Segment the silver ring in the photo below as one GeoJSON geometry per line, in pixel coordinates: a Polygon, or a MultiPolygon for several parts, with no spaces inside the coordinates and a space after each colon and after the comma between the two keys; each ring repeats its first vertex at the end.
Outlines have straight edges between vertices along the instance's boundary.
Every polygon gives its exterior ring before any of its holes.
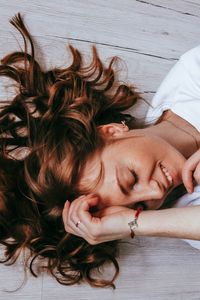
{"type": "Polygon", "coordinates": [[[80,220],[74,225],[77,227],[78,227],[81,222],[80,220]]]}

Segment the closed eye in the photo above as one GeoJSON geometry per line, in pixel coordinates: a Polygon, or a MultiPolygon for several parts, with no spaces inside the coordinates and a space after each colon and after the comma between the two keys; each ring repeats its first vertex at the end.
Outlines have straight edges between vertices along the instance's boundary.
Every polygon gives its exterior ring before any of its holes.
{"type": "Polygon", "coordinates": [[[138,182],[139,179],[136,173],[134,172],[136,171],[131,170],[131,173],[133,177],[134,178],[133,183],[131,187],[133,189],[134,188],[134,184],[138,182]]]}
{"type": "MultiPolygon", "coordinates": [[[[143,209],[141,210],[148,210],[148,208],[145,202],[143,201],[139,201],[141,202],[138,202],[132,205],[133,206],[129,208],[133,208],[135,210],[140,207],[143,209]]],[[[131,173],[134,178],[134,183],[132,185],[132,189],[134,189],[134,184],[138,182],[139,178],[133,169],[132,171],[131,169],[131,173]]]]}

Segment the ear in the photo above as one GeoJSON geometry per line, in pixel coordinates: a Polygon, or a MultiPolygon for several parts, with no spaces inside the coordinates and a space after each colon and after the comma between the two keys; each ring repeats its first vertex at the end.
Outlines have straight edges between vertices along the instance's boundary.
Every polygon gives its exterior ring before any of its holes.
{"type": "Polygon", "coordinates": [[[125,132],[129,131],[129,130],[128,126],[124,124],[114,123],[110,123],[110,124],[98,126],[98,129],[100,133],[104,138],[109,139],[118,138],[122,137],[125,132]]]}

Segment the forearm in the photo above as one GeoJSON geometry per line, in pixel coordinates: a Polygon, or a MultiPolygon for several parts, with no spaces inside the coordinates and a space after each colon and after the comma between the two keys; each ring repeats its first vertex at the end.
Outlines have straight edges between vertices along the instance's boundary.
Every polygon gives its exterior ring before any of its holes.
{"type": "MultiPolygon", "coordinates": [[[[142,236],[153,236],[168,237],[188,239],[200,240],[200,205],[196,206],[177,208],[173,208],[160,210],[150,211],[144,211],[140,213],[138,220],[138,228],[135,229],[135,235],[142,236]]],[[[128,217],[128,222],[132,220],[130,214],[128,217]]]]}
{"type": "MultiPolygon", "coordinates": [[[[131,231],[128,223],[133,221],[136,211],[126,207],[116,206],[106,208],[95,216],[88,211],[90,207],[97,205],[98,201],[98,197],[94,195],[89,195],[77,198],[77,200],[72,202],[66,201],[63,211],[63,219],[66,232],[79,236],[80,236],[93,245],[112,240],[119,240],[130,236],[131,231]],[[71,211],[71,216],[75,222],[78,222],[78,226],[74,226],[75,223],[69,218],[71,211]],[[77,206],[80,202],[81,205],[77,206]]],[[[137,222],[139,226],[134,230],[136,236],[144,236],[167,237],[196,240],[200,240],[200,205],[198,206],[191,206],[179,208],[173,208],[167,209],[142,211],[139,215],[137,222]]]]}

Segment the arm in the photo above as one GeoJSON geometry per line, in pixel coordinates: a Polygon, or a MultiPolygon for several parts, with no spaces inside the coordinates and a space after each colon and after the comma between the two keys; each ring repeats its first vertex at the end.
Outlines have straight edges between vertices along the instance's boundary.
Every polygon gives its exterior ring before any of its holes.
{"type": "MultiPolygon", "coordinates": [[[[63,210],[63,222],[66,231],[75,235],[82,237],[90,243],[95,244],[112,240],[121,239],[130,235],[130,230],[128,223],[133,220],[134,215],[134,211],[126,207],[115,206],[104,209],[100,214],[92,214],[90,208],[97,205],[99,200],[97,196],[90,194],[91,195],[82,196],[73,201],[71,204],[67,201],[63,210]],[[81,221],[80,226],[76,227],[75,223],[81,221]]],[[[174,208],[152,211],[143,211],[140,215],[138,221],[138,228],[135,229],[135,234],[142,236],[150,236],[169,237],[196,240],[200,240],[200,205],[190,207],[174,208]]],[[[185,186],[189,193],[193,191],[193,179],[200,185],[200,149],[186,161],[182,171],[182,178],[185,186]]]]}
{"type": "MultiPolygon", "coordinates": [[[[63,220],[66,231],[75,235],[83,237],[86,240],[91,244],[96,244],[108,241],[126,238],[130,236],[130,230],[128,223],[133,220],[135,212],[134,210],[124,207],[116,206],[105,209],[101,214],[102,215],[95,216],[90,213],[90,208],[98,204],[98,197],[93,195],[86,195],[78,198],[70,204],[69,202],[66,202],[63,212],[63,220]],[[79,220],[81,221],[77,227],[75,225],[79,220]]],[[[144,211],[140,213],[138,220],[138,227],[135,231],[135,235],[142,236],[168,237],[188,239],[196,240],[200,240],[200,206],[191,206],[193,207],[174,208],[152,211],[154,210],[144,211]]]]}
{"type": "MultiPolygon", "coordinates": [[[[163,210],[155,211],[147,211],[140,215],[141,219],[137,221],[140,222],[140,230],[138,227],[138,235],[158,236],[179,238],[196,240],[200,240],[200,205],[195,206],[191,206],[179,208],[172,208],[163,210]]],[[[193,179],[198,184],[200,184],[200,150],[198,150],[186,161],[183,167],[182,174],[182,178],[183,182],[189,194],[194,191],[194,186],[193,179]]]]}
{"type": "MultiPolygon", "coordinates": [[[[200,205],[196,206],[177,208],[173,208],[161,210],[151,211],[143,211],[140,215],[138,219],[138,227],[135,231],[135,234],[141,236],[150,236],[169,237],[187,239],[200,240],[200,205]]],[[[127,216],[128,220],[131,220],[131,216],[127,216]]],[[[127,229],[127,236],[129,233],[127,229]]]]}

